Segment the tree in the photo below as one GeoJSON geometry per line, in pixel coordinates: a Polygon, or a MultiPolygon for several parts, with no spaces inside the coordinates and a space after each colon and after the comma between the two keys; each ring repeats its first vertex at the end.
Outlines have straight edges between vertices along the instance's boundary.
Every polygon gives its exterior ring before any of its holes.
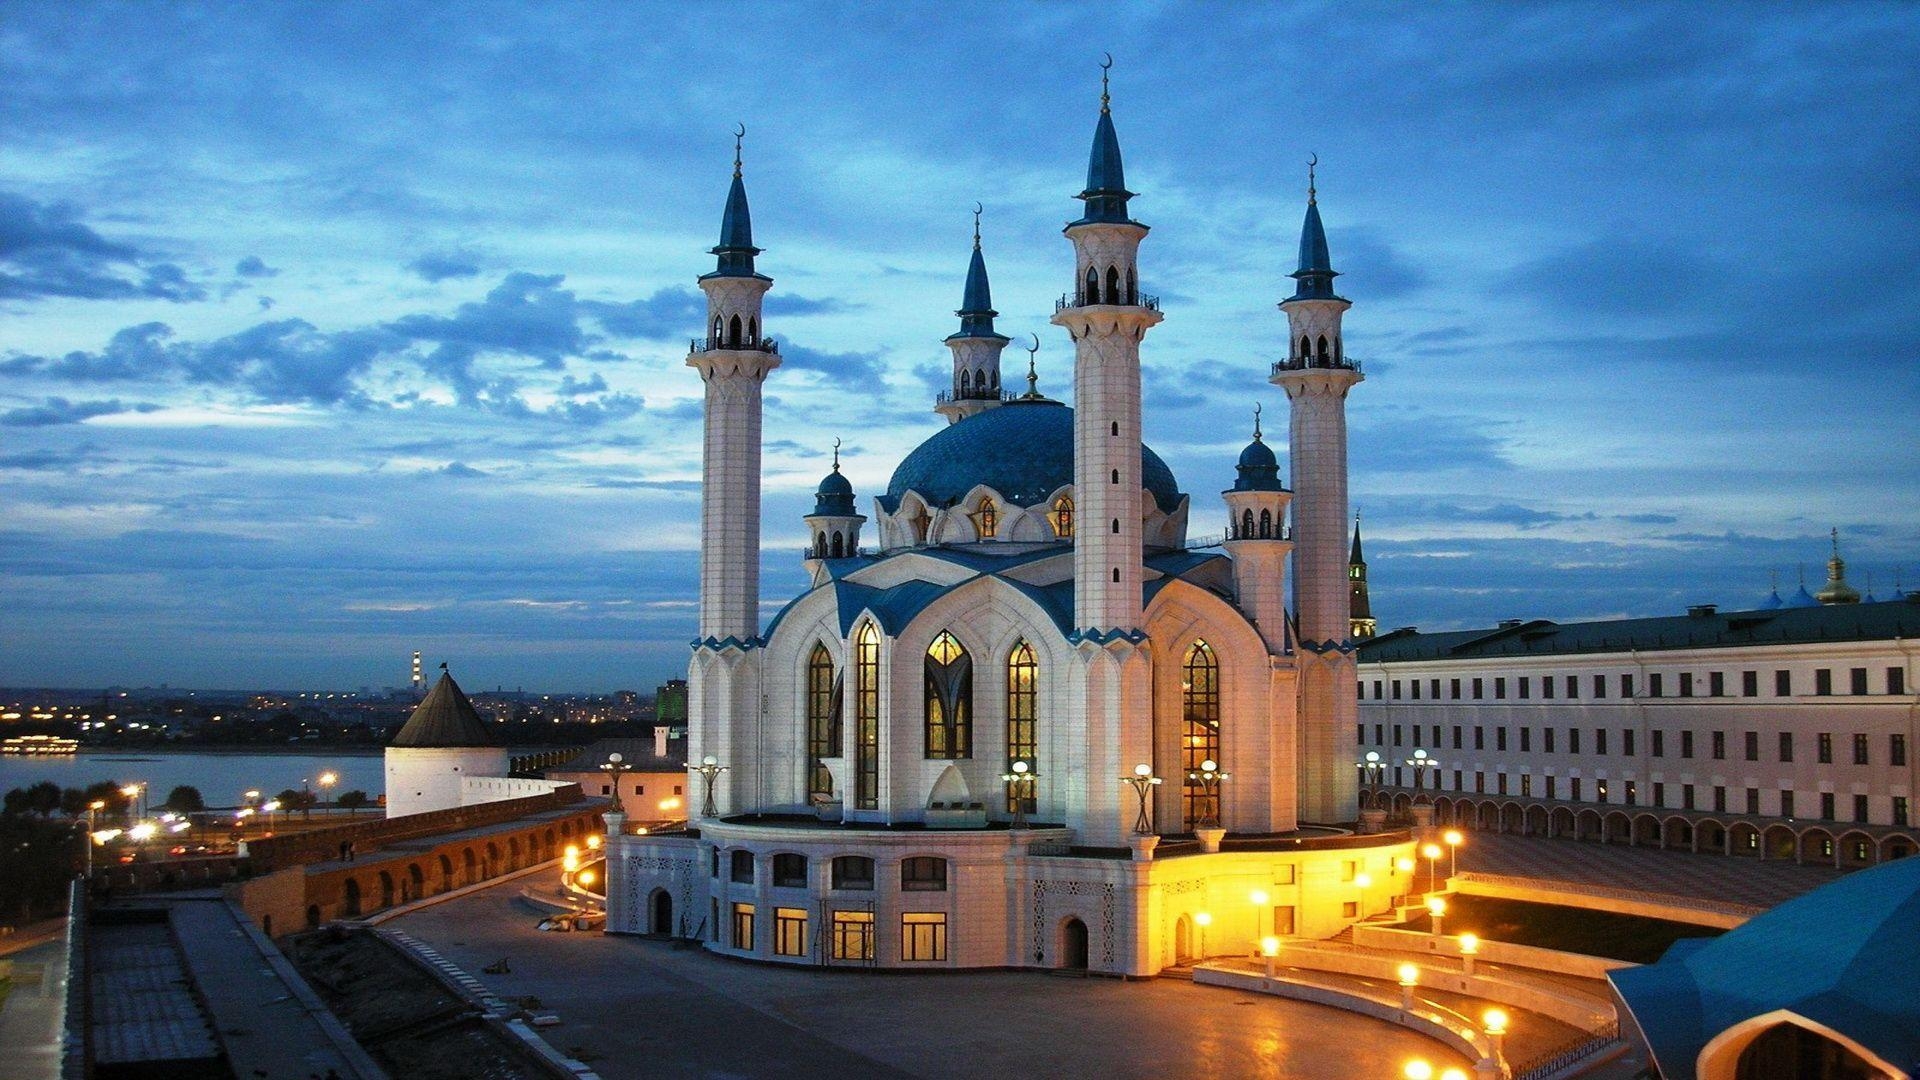
{"type": "Polygon", "coordinates": [[[280,802],[282,810],[308,809],[317,802],[317,797],[313,793],[290,788],[282,791],[275,798],[280,802]]]}
{"type": "Polygon", "coordinates": [[[124,813],[130,805],[130,799],[122,793],[123,784],[117,781],[100,781],[88,786],[83,793],[88,804],[98,800],[105,803],[102,813],[124,813]]]}
{"type": "Polygon", "coordinates": [[[59,808],[61,800],[61,788],[51,781],[41,781],[27,789],[27,798],[30,809],[42,816],[50,816],[59,808]]]}
{"type": "Polygon", "coordinates": [[[351,812],[368,806],[372,801],[369,795],[363,790],[356,789],[343,792],[338,796],[336,801],[339,806],[347,809],[351,812]]]}
{"type": "Polygon", "coordinates": [[[205,806],[204,799],[196,787],[188,785],[181,785],[172,789],[163,805],[167,809],[184,814],[204,810],[205,806]]]}

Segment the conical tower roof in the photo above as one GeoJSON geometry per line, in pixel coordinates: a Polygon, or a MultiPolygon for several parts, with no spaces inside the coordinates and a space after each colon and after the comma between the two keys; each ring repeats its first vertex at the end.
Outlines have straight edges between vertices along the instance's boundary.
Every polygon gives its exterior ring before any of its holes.
{"type": "Polygon", "coordinates": [[[395,747],[420,748],[490,747],[498,744],[465,694],[443,668],[442,676],[388,745],[395,747]]]}

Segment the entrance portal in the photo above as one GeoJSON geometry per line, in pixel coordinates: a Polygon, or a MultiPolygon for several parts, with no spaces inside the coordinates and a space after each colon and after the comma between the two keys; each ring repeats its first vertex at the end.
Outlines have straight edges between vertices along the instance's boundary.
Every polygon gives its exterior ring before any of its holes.
{"type": "Polygon", "coordinates": [[[1061,965],[1064,969],[1085,971],[1088,966],[1088,930],[1085,923],[1077,917],[1069,917],[1062,926],[1061,965]]]}
{"type": "Polygon", "coordinates": [[[655,891],[651,900],[651,932],[656,934],[671,935],[673,931],[672,902],[670,895],[665,889],[655,891]]]}

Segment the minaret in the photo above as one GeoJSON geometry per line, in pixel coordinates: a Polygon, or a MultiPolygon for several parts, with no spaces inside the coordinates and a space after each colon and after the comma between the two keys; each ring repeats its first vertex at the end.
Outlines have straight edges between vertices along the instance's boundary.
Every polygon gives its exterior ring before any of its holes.
{"type": "Polygon", "coordinates": [[[725,208],[715,270],[697,279],[708,300],[707,337],[694,341],[686,364],[699,372],[705,384],[699,640],[711,644],[748,643],[757,638],[763,381],[781,363],[776,343],[763,337],[760,317],[763,298],[773,281],[755,270],[750,214],[741,171],[740,144],[737,136],[733,178],[725,208]]]}
{"type": "Polygon", "coordinates": [[[1352,639],[1357,641],[1373,637],[1376,632],[1376,622],[1371,614],[1367,578],[1367,565],[1363,556],[1360,526],[1360,516],[1356,510],[1354,517],[1353,537],[1348,566],[1350,589],[1350,630],[1352,639]]]}
{"type": "Polygon", "coordinates": [[[1286,561],[1293,547],[1285,516],[1292,496],[1278,476],[1279,466],[1273,450],[1264,443],[1257,406],[1252,441],[1240,454],[1234,486],[1222,494],[1229,510],[1225,547],[1232,561],[1238,606],[1253,620],[1273,656],[1287,652],[1286,601],[1286,561]]]}
{"type": "MultiPolygon", "coordinates": [[[[776,344],[762,335],[762,300],[772,281],[755,270],[749,210],[741,172],[740,129],[737,133],[734,171],[723,220],[715,270],[697,281],[708,298],[707,336],[694,340],[686,363],[698,371],[705,385],[699,630],[688,675],[689,767],[709,756],[724,764],[745,752],[752,758],[747,772],[735,766],[714,784],[715,801],[722,815],[765,795],[764,778],[753,743],[760,702],[759,595],[763,381],[781,363],[776,344]]],[[[687,791],[697,790],[690,771],[687,791]]]]}
{"type": "Polygon", "coordinates": [[[1357,814],[1355,665],[1351,645],[1352,615],[1347,580],[1348,471],[1345,402],[1348,391],[1363,378],[1358,364],[1345,356],[1340,324],[1350,302],[1334,294],[1331,262],[1310,164],[1309,197],[1300,245],[1295,293],[1279,305],[1289,320],[1289,357],[1275,364],[1270,381],[1284,389],[1291,401],[1290,462],[1294,492],[1296,616],[1300,642],[1300,817],[1307,822],[1353,821],[1357,814]]]}
{"type": "MultiPolygon", "coordinates": [[[[1067,329],[1076,346],[1074,386],[1074,629],[1070,634],[1084,665],[1074,681],[1084,692],[1084,747],[1072,747],[1069,774],[1084,770],[1085,804],[1069,804],[1065,817],[1085,845],[1114,846],[1125,842],[1133,819],[1121,800],[1120,778],[1140,763],[1155,766],[1162,775],[1179,775],[1181,761],[1154,759],[1150,670],[1143,628],[1143,549],[1140,343],[1146,331],[1162,320],[1156,300],[1138,293],[1136,250],[1149,229],[1130,218],[1121,157],[1103,71],[1103,93],[1082,200],[1085,212],[1064,229],[1076,253],[1074,289],[1060,300],[1052,322],[1067,329]]],[[[1177,829],[1178,784],[1162,786],[1158,826],[1177,829]]]]}
{"type": "Polygon", "coordinates": [[[983,208],[976,204],[972,255],[965,283],[962,308],[955,312],[961,319],[960,330],[944,339],[953,354],[953,380],[951,389],[939,396],[935,411],[945,416],[952,423],[998,405],[1002,399],[1000,380],[1000,354],[1009,339],[995,331],[993,320],[998,313],[992,307],[989,283],[981,247],[980,218],[983,208]]]}
{"type": "Polygon", "coordinates": [[[807,558],[811,568],[814,560],[849,558],[859,554],[859,529],[867,519],[856,511],[854,491],[851,484],[841,472],[839,459],[840,439],[834,441],[832,471],[822,480],[816,492],[816,504],[813,512],[804,518],[811,540],[807,558]]]}
{"type": "Polygon", "coordinates": [[[1086,189],[1076,197],[1085,202],[1085,214],[1063,230],[1076,249],[1075,291],[1059,301],[1052,323],[1066,328],[1076,345],[1074,396],[1075,412],[1075,627],[1083,634],[1137,634],[1142,613],[1143,541],[1140,343],[1146,331],[1161,321],[1157,298],[1141,296],[1137,287],[1137,248],[1149,228],[1129,218],[1121,155],[1103,74],[1102,104],[1091,153],[1086,189]]]}

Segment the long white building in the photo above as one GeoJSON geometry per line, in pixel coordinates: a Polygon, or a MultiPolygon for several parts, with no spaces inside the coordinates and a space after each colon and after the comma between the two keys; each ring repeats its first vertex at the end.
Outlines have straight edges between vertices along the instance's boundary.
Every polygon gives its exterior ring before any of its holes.
{"type": "Polygon", "coordinates": [[[1574,623],[1515,621],[1480,630],[1428,634],[1406,627],[1361,643],[1358,666],[1358,773],[1371,798],[1395,812],[1431,802],[1440,821],[1505,831],[1847,866],[1868,865],[1917,851],[1913,796],[1920,779],[1920,698],[1916,692],[1916,637],[1920,635],[1920,594],[1880,604],[1849,602],[1836,553],[1832,579],[1820,595],[1841,601],[1726,613],[1703,605],[1681,616],[1574,623]]]}

